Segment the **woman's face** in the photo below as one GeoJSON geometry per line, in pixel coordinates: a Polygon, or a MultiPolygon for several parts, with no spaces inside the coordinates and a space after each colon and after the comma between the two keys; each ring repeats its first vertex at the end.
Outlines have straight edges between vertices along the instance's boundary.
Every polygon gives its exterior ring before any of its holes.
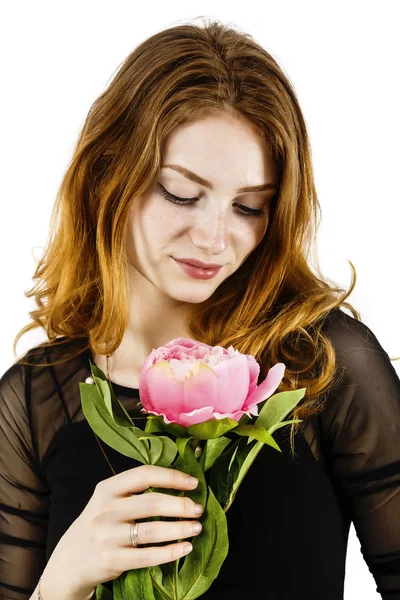
{"type": "Polygon", "coordinates": [[[203,119],[176,127],[165,140],[161,165],[157,176],[147,192],[132,201],[127,232],[127,253],[131,280],[135,286],[141,283],[152,293],[161,293],[179,302],[199,303],[208,299],[222,282],[237,270],[261,241],[266,232],[269,220],[271,200],[278,190],[277,171],[264,143],[243,121],[226,114],[203,119]],[[185,258],[222,265],[214,277],[207,279],[194,278],[182,269],[175,259],[185,258]],[[240,188],[247,186],[260,186],[264,184],[276,184],[273,189],[262,191],[240,192],[240,188]],[[179,204],[164,195],[165,191],[178,197],[195,199],[186,204],[179,204]],[[197,181],[190,180],[179,167],[197,175],[197,181]],[[259,216],[245,213],[247,208],[260,212],[259,216]]]}

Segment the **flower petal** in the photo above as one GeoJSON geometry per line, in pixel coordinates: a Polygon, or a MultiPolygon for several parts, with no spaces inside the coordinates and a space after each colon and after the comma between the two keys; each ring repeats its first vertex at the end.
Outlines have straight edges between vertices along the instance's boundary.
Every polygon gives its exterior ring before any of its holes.
{"type": "Polygon", "coordinates": [[[259,375],[260,371],[260,366],[253,355],[245,355],[247,359],[250,377],[249,388],[249,395],[253,392],[257,385],[259,375]]]}
{"type": "Polygon", "coordinates": [[[167,343],[163,348],[174,349],[188,350],[197,349],[207,350],[208,352],[211,351],[212,347],[204,343],[189,338],[179,337],[181,338],[176,338],[167,343]]]}
{"type": "Polygon", "coordinates": [[[162,413],[178,415],[181,412],[184,398],[184,382],[179,380],[175,377],[171,368],[167,361],[159,361],[144,372],[139,393],[141,402],[146,411],[156,410],[162,413]]]}
{"type": "Polygon", "coordinates": [[[212,368],[202,361],[194,363],[188,377],[184,383],[184,395],[181,412],[187,412],[207,406],[212,406],[214,411],[217,402],[219,383],[218,377],[212,368]]]}
{"type": "Polygon", "coordinates": [[[204,422],[212,418],[214,409],[210,406],[206,406],[194,410],[188,413],[180,413],[178,418],[176,422],[186,427],[196,424],[204,422]]]}
{"type": "Polygon", "coordinates": [[[284,363],[278,363],[269,369],[266,379],[261,383],[247,399],[245,405],[243,406],[243,410],[247,410],[251,405],[255,405],[271,396],[276,389],[279,385],[283,377],[285,369],[284,363]]]}
{"type": "Polygon", "coordinates": [[[176,358],[171,358],[168,362],[172,370],[175,377],[180,380],[183,381],[190,377],[190,372],[193,368],[196,363],[189,360],[180,360],[176,358]]]}
{"type": "Polygon", "coordinates": [[[218,394],[216,402],[214,405],[216,411],[220,413],[232,413],[238,410],[242,409],[248,394],[250,378],[247,357],[242,354],[238,354],[227,360],[223,360],[213,366],[214,371],[218,378],[218,394]]]}

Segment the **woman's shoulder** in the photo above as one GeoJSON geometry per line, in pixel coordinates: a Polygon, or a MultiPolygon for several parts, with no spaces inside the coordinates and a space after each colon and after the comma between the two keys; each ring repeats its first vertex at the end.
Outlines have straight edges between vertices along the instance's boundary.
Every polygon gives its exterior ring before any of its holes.
{"type": "Polygon", "coordinates": [[[342,358],[347,354],[347,360],[351,360],[351,354],[363,353],[366,351],[377,351],[386,355],[376,335],[366,323],[346,313],[340,309],[335,309],[330,311],[324,320],[323,326],[323,330],[331,342],[335,350],[336,355],[342,358]]]}
{"type": "Polygon", "coordinates": [[[325,436],[333,444],[333,440],[357,437],[355,432],[364,430],[368,427],[378,429],[381,424],[379,435],[384,435],[385,428],[390,427],[399,420],[400,394],[400,381],[388,354],[371,328],[363,322],[339,310],[332,312],[324,325],[324,329],[335,350],[337,366],[337,379],[335,385],[328,395],[329,397],[321,414],[321,419],[324,426],[325,436]]]}
{"type": "Polygon", "coordinates": [[[37,344],[26,351],[10,366],[4,371],[0,378],[0,398],[11,397],[17,397],[21,399],[28,394],[32,396],[32,389],[35,394],[35,398],[39,398],[49,392],[50,388],[57,387],[65,379],[80,369],[87,354],[80,352],[84,346],[85,339],[69,339],[64,336],[57,339],[58,345],[52,346],[41,343],[37,344]],[[63,357],[71,357],[63,361],[63,357]],[[54,361],[59,363],[53,365],[54,361]]]}
{"type": "Polygon", "coordinates": [[[367,325],[361,320],[356,319],[355,317],[345,312],[341,308],[337,308],[330,311],[326,316],[324,320],[323,327],[328,331],[334,334],[336,332],[343,331],[344,329],[351,332],[356,333],[362,330],[368,329],[367,325]]]}

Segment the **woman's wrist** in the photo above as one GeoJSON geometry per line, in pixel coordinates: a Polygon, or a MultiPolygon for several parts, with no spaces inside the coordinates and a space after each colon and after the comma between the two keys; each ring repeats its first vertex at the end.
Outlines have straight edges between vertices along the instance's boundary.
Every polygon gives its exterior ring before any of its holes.
{"type": "Polygon", "coordinates": [[[91,591],[71,588],[65,590],[65,586],[61,586],[53,583],[51,579],[45,571],[44,571],[38,582],[36,597],[34,596],[35,600],[91,600],[95,598],[95,589],[89,590],[91,591]]]}

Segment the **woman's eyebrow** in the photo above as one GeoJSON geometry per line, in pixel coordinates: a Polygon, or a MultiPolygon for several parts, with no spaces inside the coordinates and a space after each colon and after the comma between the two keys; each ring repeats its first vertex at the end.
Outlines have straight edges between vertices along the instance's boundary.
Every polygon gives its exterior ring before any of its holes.
{"type": "MultiPolygon", "coordinates": [[[[182,166],[174,164],[168,164],[164,165],[161,165],[161,168],[170,168],[180,173],[190,180],[210,189],[214,189],[213,184],[186,168],[182,166]]],[[[277,184],[273,183],[268,183],[254,186],[245,186],[238,189],[236,193],[249,192],[257,192],[264,191],[272,189],[278,189],[277,184]]]]}

